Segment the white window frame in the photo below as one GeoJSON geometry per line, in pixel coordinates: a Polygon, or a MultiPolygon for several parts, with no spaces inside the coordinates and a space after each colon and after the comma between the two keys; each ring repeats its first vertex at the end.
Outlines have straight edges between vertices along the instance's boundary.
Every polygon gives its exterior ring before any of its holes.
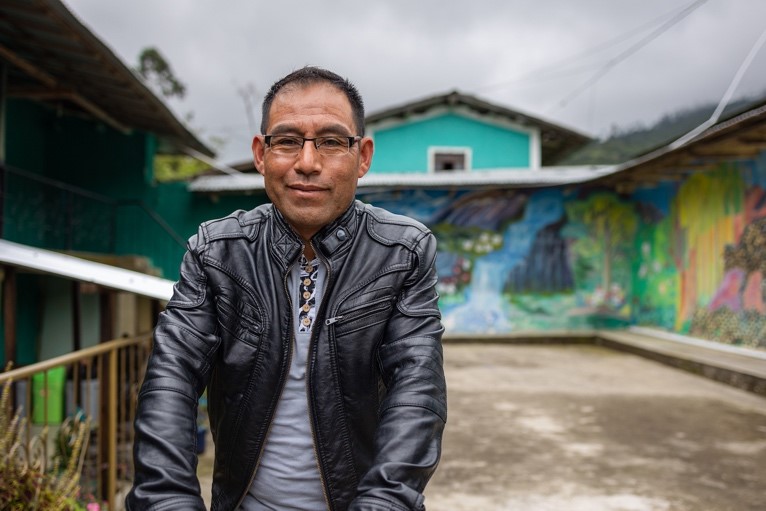
{"type": "Polygon", "coordinates": [[[436,173],[435,166],[435,158],[436,154],[449,154],[464,155],[465,168],[457,172],[470,172],[472,169],[472,148],[465,146],[429,146],[427,152],[427,163],[428,173],[436,173]]]}

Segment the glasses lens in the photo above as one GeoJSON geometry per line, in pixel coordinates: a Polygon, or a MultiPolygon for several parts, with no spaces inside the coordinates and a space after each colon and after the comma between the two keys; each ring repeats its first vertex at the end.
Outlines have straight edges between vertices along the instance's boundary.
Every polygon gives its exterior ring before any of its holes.
{"type": "Polygon", "coordinates": [[[314,139],[297,136],[283,135],[268,136],[268,144],[272,152],[276,154],[290,156],[295,156],[299,154],[304,145],[304,142],[309,141],[314,144],[319,154],[323,156],[341,156],[348,153],[351,145],[356,139],[342,136],[320,137],[314,139]]]}
{"type": "Polygon", "coordinates": [[[270,139],[270,147],[272,151],[279,154],[292,155],[298,154],[302,148],[303,140],[301,137],[285,136],[272,136],[270,139]]]}
{"type": "Polygon", "coordinates": [[[346,137],[321,137],[316,139],[316,145],[320,154],[327,156],[333,156],[346,154],[349,150],[349,139],[346,137]]]}

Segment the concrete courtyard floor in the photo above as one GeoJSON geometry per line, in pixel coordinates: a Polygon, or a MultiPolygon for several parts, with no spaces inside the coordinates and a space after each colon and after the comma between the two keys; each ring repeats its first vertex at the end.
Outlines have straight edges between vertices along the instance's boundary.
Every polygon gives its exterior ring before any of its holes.
{"type": "MultiPolygon", "coordinates": [[[[546,345],[446,344],[444,348],[450,407],[441,465],[425,492],[428,511],[560,511],[761,511],[766,509],[766,398],[628,354],[592,345],[546,345]]],[[[199,471],[204,497],[209,501],[212,448],[201,457],[199,471]]]]}

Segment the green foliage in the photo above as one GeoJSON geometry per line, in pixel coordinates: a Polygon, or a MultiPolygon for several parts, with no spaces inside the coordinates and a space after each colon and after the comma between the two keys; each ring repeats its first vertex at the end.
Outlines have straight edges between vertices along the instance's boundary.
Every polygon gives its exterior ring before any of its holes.
{"type": "Polygon", "coordinates": [[[139,56],[139,64],[136,70],[140,75],[144,79],[159,90],[162,95],[167,98],[174,97],[183,98],[186,91],[186,87],[174,74],[168,62],[162,55],[157,48],[149,47],[142,50],[139,56]]]}
{"type": "Polygon", "coordinates": [[[154,159],[154,177],[159,182],[167,182],[189,180],[209,167],[206,164],[198,160],[188,156],[179,155],[157,154],[154,159]]]}
{"type": "Polygon", "coordinates": [[[21,417],[19,410],[11,414],[10,397],[11,381],[3,386],[0,398],[0,509],[10,511],[24,511],[32,509],[40,511],[59,511],[80,510],[85,508],[78,502],[80,471],[80,453],[84,450],[88,429],[87,423],[81,423],[80,428],[76,430],[68,459],[60,457],[50,470],[44,471],[30,464],[26,458],[25,445],[26,418],[21,417]]]}

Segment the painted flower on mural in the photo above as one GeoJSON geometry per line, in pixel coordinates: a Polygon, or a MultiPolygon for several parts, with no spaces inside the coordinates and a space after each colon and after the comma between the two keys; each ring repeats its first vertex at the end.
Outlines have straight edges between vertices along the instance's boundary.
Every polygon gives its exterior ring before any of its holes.
{"type": "Polygon", "coordinates": [[[658,274],[664,271],[664,269],[662,262],[656,259],[651,260],[652,250],[652,246],[645,240],[641,245],[641,254],[642,258],[641,265],[638,269],[638,276],[644,279],[658,274]]]}
{"type": "Polygon", "coordinates": [[[625,305],[626,294],[622,287],[619,283],[613,282],[608,289],[598,286],[588,295],[586,295],[585,300],[587,305],[594,308],[605,309],[618,310],[625,305]]]}
{"type": "Polygon", "coordinates": [[[485,231],[481,233],[475,241],[475,244],[472,251],[478,255],[483,255],[496,250],[502,245],[502,237],[495,233],[490,233],[485,231]]]}
{"type": "Polygon", "coordinates": [[[486,255],[499,249],[503,246],[503,239],[502,235],[496,232],[472,227],[464,228],[446,224],[441,224],[433,228],[433,231],[439,241],[439,247],[440,251],[450,252],[463,257],[469,258],[480,257],[486,255]]]}
{"type": "Polygon", "coordinates": [[[455,258],[454,263],[451,267],[449,275],[440,276],[437,286],[437,290],[440,295],[452,295],[457,293],[463,289],[466,285],[470,283],[471,277],[472,263],[470,259],[464,258],[459,256],[455,258]]]}

